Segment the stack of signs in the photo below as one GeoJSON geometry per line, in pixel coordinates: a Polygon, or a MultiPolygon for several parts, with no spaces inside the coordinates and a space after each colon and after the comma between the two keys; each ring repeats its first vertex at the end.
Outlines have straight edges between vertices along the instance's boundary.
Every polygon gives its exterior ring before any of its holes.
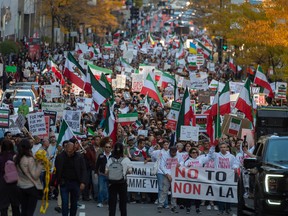
{"type": "Polygon", "coordinates": [[[9,114],[10,110],[8,109],[0,109],[0,128],[9,128],[9,114]]]}
{"type": "Polygon", "coordinates": [[[39,112],[35,113],[31,113],[27,115],[28,122],[29,128],[29,132],[34,136],[44,135],[47,134],[46,127],[45,119],[44,117],[44,113],[42,112],[39,112]]]}
{"type": "Polygon", "coordinates": [[[277,99],[286,99],[287,87],[287,83],[283,82],[276,82],[275,97],[277,99]]]}
{"type": "Polygon", "coordinates": [[[166,128],[173,130],[176,130],[176,127],[178,118],[181,105],[182,104],[174,101],[173,100],[169,114],[167,116],[167,121],[168,119],[166,126],[166,128]]]}

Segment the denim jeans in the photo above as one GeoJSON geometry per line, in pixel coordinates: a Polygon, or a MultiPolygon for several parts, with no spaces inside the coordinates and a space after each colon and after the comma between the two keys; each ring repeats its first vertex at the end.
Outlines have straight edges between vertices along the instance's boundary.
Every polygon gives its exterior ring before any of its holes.
{"type": "Polygon", "coordinates": [[[107,176],[103,175],[99,175],[98,178],[98,184],[99,188],[98,195],[98,203],[103,203],[103,202],[108,200],[108,180],[107,176]]]}
{"type": "MultiPolygon", "coordinates": [[[[165,175],[163,174],[157,173],[158,190],[158,204],[160,199],[161,194],[163,191],[163,180],[165,177],[165,175]]],[[[168,195],[167,195],[164,203],[164,207],[168,206],[168,195]]]]}
{"type": "Polygon", "coordinates": [[[76,181],[65,181],[65,183],[61,185],[60,186],[60,190],[62,202],[62,216],[68,216],[68,215],[72,216],[76,216],[77,210],[77,203],[79,199],[80,191],[80,184],[76,181]],[[69,194],[70,196],[70,215],[69,212],[69,194]]]}

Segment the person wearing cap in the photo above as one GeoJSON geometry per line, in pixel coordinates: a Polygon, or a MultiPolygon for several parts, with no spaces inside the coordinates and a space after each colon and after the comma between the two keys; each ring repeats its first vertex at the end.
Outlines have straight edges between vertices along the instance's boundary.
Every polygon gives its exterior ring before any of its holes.
{"type": "MultiPolygon", "coordinates": [[[[159,169],[163,171],[164,176],[162,186],[163,190],[160,196],[158,206],[157,208],[159,213],[161,213],[170,188],[171,186],[172,179],[171,172],[172,167],[175,167],[180,166],[181,159],[177,153],[177,149],[174,145],[169,148],[169,154],[163,154],[160,161],[159,169]]],[[[177,209],[176,198],[171,197],[171,212],[176,213],[178,213],[177,209]]]]}

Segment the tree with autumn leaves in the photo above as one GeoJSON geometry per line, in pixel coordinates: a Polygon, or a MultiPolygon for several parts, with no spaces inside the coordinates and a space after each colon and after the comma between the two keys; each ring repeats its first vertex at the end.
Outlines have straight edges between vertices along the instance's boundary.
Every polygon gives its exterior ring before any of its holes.
{"type": "Polygon", "coordinates": [[[288,0],[265,0],[262,4],[252,5],[248,3],[244,3],[239,5],[230,4],[230,1],[226,0],[210,0],[204,1],[194,0],[194,6],[198,6],[199,10],[204,15],[200,22],[208,31],[210,36],[215,37],[219,36],[225,38],[228,43],[230,53],[233,57],[237,64],[245,66],[261,64],[263,69],[267,71],[269,67],[273,68],[274,74],[271,78],[288,80],[288,0]]]}
{"type": "Polygon", "coordinates": [[[112,31],[116,29],[118,25],[117,19],[112,12],[119,10],[122,5],[122,2],[117,0],[98,0],[96,5],[89,4],[87,0],[37,0],[37,13],[38,17],[44,16],[51,20],[52,25],[52,29],[56,26],[61,28],[63,32],[67,32],[73,30],[77,30],[80,24],[84,24],[86,28],[88,27],[92,29],[99,37],[103,37],[107,31],[112,31]]]}

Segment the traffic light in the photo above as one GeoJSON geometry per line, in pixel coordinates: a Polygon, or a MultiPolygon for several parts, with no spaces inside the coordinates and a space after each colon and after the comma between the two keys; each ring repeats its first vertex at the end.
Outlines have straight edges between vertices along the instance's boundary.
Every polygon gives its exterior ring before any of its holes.
{"type": "Polygon", "coordinates": [[[223,40],[223,46],[222,47],[224,51],[227,51],[228,47],[227,42],[224,38],[223,40]]]}

